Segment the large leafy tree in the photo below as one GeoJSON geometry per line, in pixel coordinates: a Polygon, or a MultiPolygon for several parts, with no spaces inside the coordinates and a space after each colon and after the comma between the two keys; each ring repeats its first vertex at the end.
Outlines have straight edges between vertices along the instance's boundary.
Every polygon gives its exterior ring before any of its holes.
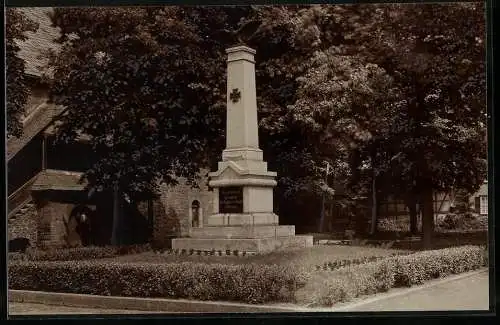
{"type": "MultiPolygon", "coordinates": [[[[324,162],[329,162],[334,168],[336,182],[345,182],[350,174],[346,164],[346,154],[352,144],[347,128],[338,131],[335,126],[336,120],[328,124],[329,114],[335,110],[335,99],[328,96],[340,96],[346,98],[352,98],[351,94],[341,92],[347,89],[350,72],[360,73],[363,67],[356,67],[348,62],[365,65],[355,54],[356,42],[363,38],[369,39],[369,34],[361,23],[368,21],[371,27],[379,14],[365,6],[353,5],[351,6],[290,6],[262,7],[249,19],[258,20],[257,28],[247,39],[248,44],[257,49],[257,69],[261,139],[261,143],[271,167],[280,174],[278,190],[281,206],[288,207],[290,212],[301,211],[296,207],[306,202],[300,214],[308,216],[318,215],[311,207],[318,206],[320,195],[334,193],[325,185],[324,162]],[[337,82],[329,79],[335,76],[347,82],[334,89],[327,89],[337,82]],[[323,107],[316,106],[319,97],[322,101],[323,107]],[[327,68],[327,73],[316,73],[327,68]],[[342,67],[336,68],[335,63],[340,63],[342,67]],[[316,82],[319,87],[314,90],[316,82]],[[316,117],[323,121],[315,121],[316,117]]],[[[339,107],[332,119],[339,119],[342,108],[339,107]]],[[[346,111],[346,119],[337,122],[347,124],[351,121],[346,111]]],[[[353,80],[349,84],[360,84],[366,81],[353,80]]]]}
{"type": "Polygon", "coordinates": [[[471,192],[476,191],[486,177],[486,123],[485,30],[484,4],[468,3],[467,4],[399,5],[388,9],[388,33],[392,35],[397,52],[388,55],[391,59],[391,72],[405,95],[404,100],[400,101],[397,115],[384,149],[388,153],[385,173],[393,187],[393,192],[416,198],[423,206],[423,222],[424,244],[430,248],[434,226],[433,195],[435,191],[447,191],[458,188],[471,192]]]}
{"type": "Polygon", "coordinates": [[[261,88],[261,123],[270,153],[288,152],[292,149],[299,154],[289,160],[288,155],[273,157],[272,161],[281,161],[289,172],[292,163],[309,178],[293,178],[301,173],[286,173],[291,189],[300,189],[304,183],[310,185],[322,177],[314,169],[325,158],[342,159],[342,149],[348,144],[352,172],[351,186],[358,185],[358,191],[367,192],[369,182],[363,182],[363,167],[369,166],[371,178],[378,178],[384,192],[406,200],[411,209],[419,201],[424,208],[424,234],[426,245],[430,244],[433,226],[432,193],[459,188],[472,192],[480,185],[486,176],[485,110],[485,21],[483,4],[475,3],[462,4],[317,6],[297,8],[277,7],[258,12],[262,22],[259,29],[253,36],[256,46],[263,47],[266,58],[260,66],[261,88]],[[372,75],[387,75],[386,82],[370,82],[370,78],[363,78],[363,67],[371,66],[372,75]],[[350,121],[347,125],[337,124],[331,109],[338,109],[342,122],[350,121]],[[356,139],[343,136],[353,132],[366,136],[356,139]],[[353,68],[343,67],[344,62],[358,62],[353,68]],[[332,133],[336,134],[333,144],[325,141],[332,133]],[[346,86],[340,90],[338,80],[344,79],[346,86]],[[321,64],[322,53],[325,62],[332,60],[335,64],[321,64]],[[368,89],[366,93],[356,93],[360,89],[368,89]],[[266,15],[276,19],[265,19],[266,15]]]}
{"type": "Polygon", "coordinates": [[[6,13],[5,35],[6,39],[5,45],[6,47],[6,80],[7,84],[6,89],[7,103],[7,137],[15,136],[18,137],[22,134],[22,117],[25,111],[25,106],[27,102],[29,94],[29,88],[27,85],[25,73],[25,63],[23,59],[19,57],[20,48],[18,42],[26,40],[26,32],[30,31],[35,32],[39,28],[37,24],[26,17],[22,12],[14,8],[7,8],[6,13]]]}
{"type": "Polygon", "coordinates": [[[59,133],[62,140],[73,141],[79,131],[90,135],[94,146],[102,157],[87,175],[103,188],[118,181],[126,188],[139,191],[152,188],[153,180],[159,178],[174,184],[176,176],[193,176],[200,165],[217,159],[223,144],[225,89],[225,48],[243,42],[257,50],[257,87],[261,145],[271,168],[280,174],[278,190],[279,203],[293,211],[305,195],[316,197],[329,189],[321,184],[325,174],[318,170],[325,160],[334,166],[335,180],[346,185],[352,197],[369,192],[372,179],[378,179],[385,192],[416,198],[429,203],[429,192],[463,186],[473,191],[485,176],[484,163],[484,127],[480,123],[484,113],[484,17],[481,4],[438,5],[269,6],[259,7],[187,7],[98,9],[57,9],[53,20],[63,31],[64,51],[54,61],[57,77],[54,87],[59,103],[69,107],[59,133]],[[77,41],[64,40],[70,34],[76,34],[77,41]]]}
{"type": "Polygon", "coordinates": [[[86,175],[93,185],[101,189],[110,189],[114,183],[131,197],[154,191],[158,179],[173,185],[181,175],[193,181],[200,166],[206,166],[210,153],[205,150],[210,147],[215,152],[222,142],[225,89],[223,77],[225,50],[216,37],[221,30],[236,29],[239,18],[247,9],[243,8],[228,9],[205,7],[201,8],[163,7],[135,8],[90,8],[56,9],[52,18],[55,24],[62,29],[62,37],[59,41],[64,44],[63,51],[52,59],[56,69],[53,88],[53,93],[56,103],[66,106],[66,112],[59,122],[58,140],[68,142],[75,141],[80,133],[86,134],[99,158],[86,175]]]}
{"type": "Polygon", "coordinates": [[[125,195],[134,201],[149,198],[157,192],[158,181],[168,184],[176,184],[181,176],[196,185],[197,172],[208,164],[212,154],[222,143],[225,90],[221,73],[224,69],[224,47],[217,42],[217,34],[226,29],[233,30],[245,8],[224,9],[211,7],[199,8],[165,7],[131,8],[92,8],[56,9],[52,17],[54,24],[61,28],[62,36],[59,41],[63,44],[62,52],[52,57],[55,74],[52,94],[56,103],[67,107],[58,122],[57,140],[68,143],[77,141],[80,134],[86,135],[98,158],[93,165],[84,175],[91,186],[99,191],[114,191],[112,245],[120,242],[120,229],[123,222],[120,211],[120,196],[125,195]]]}

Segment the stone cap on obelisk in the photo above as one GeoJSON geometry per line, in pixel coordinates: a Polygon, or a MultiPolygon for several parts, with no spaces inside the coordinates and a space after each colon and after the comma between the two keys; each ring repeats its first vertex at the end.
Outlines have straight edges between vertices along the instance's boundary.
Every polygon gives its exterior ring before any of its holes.
{"type": "Polygon", "coordinates": [[[223,153],[223,160],[232,160],[238,157],[242,157],[243,159],[262,160],[262,152],[259,148],[258,129],[256,92],[255,69],[255,50],[245,46],[238,46],[226,49],[228,55],[227,62],[227,107],[226,130],[226,149],[223,153]]]}

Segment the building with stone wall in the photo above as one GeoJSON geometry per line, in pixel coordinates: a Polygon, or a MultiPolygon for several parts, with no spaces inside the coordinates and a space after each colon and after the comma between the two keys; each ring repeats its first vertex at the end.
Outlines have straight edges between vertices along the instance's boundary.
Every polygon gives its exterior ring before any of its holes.
{"type": "MultiPolygon", "coordinates": [[[[44,55],[47,49],[58,50],[59,46],[53,40],[59,36],[59,31],[52,27],[48,14],[52,8],[21,8],[20,10],[30,19],[39,24],[39,29],[35,33],[27,32],[28,40],[18,43],[21,49],[19,54],[25,61],[26,66],[25,73],[29,83],[31,93],[27,103],[22,136],[9,138],[7,142],[8,188],[8,239],[28,238],[32,244],[44,247],[58,247],[83,245],[82,240],[75,231],[76,225],[72,217],[78,207],[85,206],[99,214],[100,225],[94,227],[99,244],[105,244],[109,241],[113,212],[107,203],[111,202],[111,196],[105,193],[103,198],[89,199],[86,187],[80,181],[81,175],[91,164],[95,157],[83,139],[78,145],[68,146],[54,144],[52,126],[55,118],[64,111],[63,107],[56,106],[48,101],[48,85],[42,82],[42,76],[46,69],[48,60],[44,55]]],[[[151,224],[153,229],[151,235],[156,243],[163,246],[168,245],[171,238],[181,236],[189,236],[190,228],[203,226],[205,213],[212,209],[206,178],[202,179],[199,189],[192,188],[181,179],[178,186],[161,186],[160,198],[151,203],[143,202],[131,207],[123,200],[125,218],[137,220],[127,226],[129,235],[135,237],[138,225],[151,224]]]]}

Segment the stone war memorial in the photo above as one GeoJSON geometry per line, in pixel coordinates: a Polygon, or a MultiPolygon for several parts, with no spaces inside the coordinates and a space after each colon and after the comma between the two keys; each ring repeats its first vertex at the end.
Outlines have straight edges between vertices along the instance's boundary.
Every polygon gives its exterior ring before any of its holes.
{"type": "Polygon", "coordinates": [[[227,49],[227,103],[226,148],[222,153],[222,160],[218,164],[218,170],[209,174],[209,185],[213,190],[213,210],[202,227],[192,229],[189,237],[172,239],[172,249],[179,249],[208,251],[213,250],[251,252],[267,252],[282,248],[293,248],[308,247],[313,245],[313,236],[295,236],[295,225],[279,225],[279,216],[273,212],[273,188],[277,185],[275,172],[268,171],[267,164],[263,159],[263,152],[259,147],[255,71],[254,50],[245,46],[238,46],[227,49]]]}

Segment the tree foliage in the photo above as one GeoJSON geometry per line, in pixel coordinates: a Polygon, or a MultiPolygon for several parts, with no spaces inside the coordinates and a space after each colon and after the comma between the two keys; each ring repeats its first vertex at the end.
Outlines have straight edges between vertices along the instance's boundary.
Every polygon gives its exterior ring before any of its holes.
{"type": "Polygon", "coordinates": [[[6,39],[5,45],[6,47],[6,84],[7,108],[6,112],[7,118],[7,137],[15,136],[18,137],[22,134],[22,117],[25,111],[25,106],[27,102],[29,94],[29,88],[26,83],[25,68],[25,63],[23,59],[19,57],[20,48],[18,42],[26,40],[26,32],[30,31],[35,32],[39,28],[37,24],[26,17],[19,9],[9,8],[6,11],[5,35],[6,39]]]}
{"type": "Polygon", "coordinates": [[[247,9],[160,7],[140,8],[56,9],[53,22],[62,29],[63,52],[53,58],[56,70],[53,92],[56,102],[67,107],[66,113],[59,122],[58,139],[65,142],[76,141],[80,132],[90,136],[92,146],[101,157],[88,172],[87,177],[98,187],[104,189],[117,182],[130,195],[154,191],[156,180],[160,179],[169,184],[174,184],[179,176],[194,180],[199,167],[207,164],[207,148],[219,149],[224,128],[222,124],[225,98],[223,73],[225,64],[224,55],[225,46],[221,46],[216,37],[217,33],[226,28],[235,28],[238,22],[237,17],[247,9]]]}
{"type": "Polygon", "coordinates": [[[287,204],[298,205],[297,196],[324,193],[324,172],[320,169],[327,160],[334,168],[334,182],[343,184],[351,198],[369,193],[372,178],[377,177],[384,193],[398,196],[411,195],[424,199],[424,194],[459,187],[471,192],[477,189],[486,176],[485,111],[485,28],[484,5],[475,3],[458,4],[386,4],[224,7],[170,7],[86,9],[57,9],[53,20],[63,31],[64,51],[53,60],[57,73],[54,87],[58,102],[68,107],[60,132],[60,139],[74,140],[78,131],[88,134],[102,157],[88,173],[102,186],[119,179],[127,186],[141,190],[150,186],[153,179],[160,178],[173,184],[176,175],[193,177],[199,166],[218,159],[223,145],[225,102],[225,48],[242,42],[257,50],[256,64],[260,143],[271,170],[277,170],[279,177],[278,194],[287,204]],[[66,39],[71,34],[77,35],[76,40],[66,39]]]}

